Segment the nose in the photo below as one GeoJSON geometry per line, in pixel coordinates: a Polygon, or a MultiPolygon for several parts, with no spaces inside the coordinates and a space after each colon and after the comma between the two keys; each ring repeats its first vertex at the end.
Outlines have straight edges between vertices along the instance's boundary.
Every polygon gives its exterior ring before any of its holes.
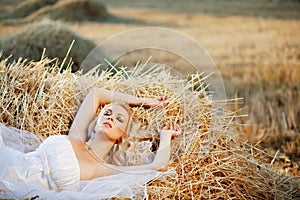
{"type": "Polygon", "coordinates": [[[113,121],[113,118],[111,117],[106,118],[111,121],[113,121]]]}

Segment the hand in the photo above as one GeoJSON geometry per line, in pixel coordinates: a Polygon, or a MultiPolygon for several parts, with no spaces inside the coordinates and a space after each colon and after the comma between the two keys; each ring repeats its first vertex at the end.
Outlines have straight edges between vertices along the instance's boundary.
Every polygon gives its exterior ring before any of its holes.
{"type": "Polygon", "coordinates": [[[170,97],[164,96],[160,96],[162,97],[154,98],[143,98],[143,103],[144,101],[143,105],[146,107],[165,107],[170,103],[169,98],[170,97]]]}
{"type": "Polygon", "coordinates": [[[171,134],[171,138],[172,136],[173,138],[182,134],[182,131],[179,125],[180,124],[174,123],[173,123],[170,121],[169,123],[165,125],[165,127],[161,130],[161,134],[171,134]]]}

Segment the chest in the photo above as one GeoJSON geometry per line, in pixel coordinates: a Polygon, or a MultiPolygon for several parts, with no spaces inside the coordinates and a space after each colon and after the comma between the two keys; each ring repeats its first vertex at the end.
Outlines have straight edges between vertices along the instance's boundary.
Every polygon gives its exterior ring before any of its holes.
{"type": "Polygon", "coordinates": [[[88,153],[79,153],[78,156],[78,160],[80,168],[80,174],[81,180],[90,180],[99,177],[110,175],[110,170],[106,163],[100,163],[90,156],[91,155],[87,152],[88,153]]]}

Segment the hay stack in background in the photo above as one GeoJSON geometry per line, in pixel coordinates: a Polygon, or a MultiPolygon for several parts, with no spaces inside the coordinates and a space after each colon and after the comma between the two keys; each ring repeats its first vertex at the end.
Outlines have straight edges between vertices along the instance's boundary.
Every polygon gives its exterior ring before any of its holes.
{"type": "Polygon", "coordinates": [[[52,19],[52,20],[71,21],[97,21],[105,19],[108,15],[106,8],[103,4],[96,2],[98,1],[86,0],[61,0],[52,6],[48,6],[41,9],[29,16],[28,19],[30,19],[34,20],[46,17],[52,19]]]}
{"type": "Polygon", "coordinates": [[[106,19],[109,15],[104,5],[96,1],[90,0],[49,0],[45,1],[33,0],[28,0],[23,3],[0,16],[0,19],[3,19],[1,23],[5,25],[16,25],[38,21],[45,18],[53,20],[68,21],[100,21],[106,19]],[[14,16],[15,12],[19,13],[14,16]],[[19,17],[24,17],[22,19],[19,17]]]}
{"type": "Polygon", "coordinates": [[[41,8],[45,6],[54,4],[59,0],[42,0],[44,1],[38,0],[25,0],[27,1],[23,1],[17,2],[17,5],[8,10],[7,11],[0,14],[0,20],[8,19],[12,19],[25,17],[31,14],[41,8]]]}
{"type": "Polygon", "coordinates": [[[12,55],[8,61],[11,62],[16,59],[20,57],[35,61],[39,60],[42,56],[43,50],[45,48],[47,57],[54,58],[58,57],[62,62],[66,55],[68,51],[68,47],[71,45],[73,40],[76,40],[68,57],[72,59],[73,64],[72,69],[73,72],[78,70],[81,63],[88,54],[96,45],[91,41],[81,37],[70,30],[65,25],[58,22],[54,22],[50,20],[43,20],[43,21],[32,24],[17,32],[8,35],[0,36],[0,51],[1,49],[3,54],[2,58],[12,55]]]}
{"type": "Polygon", "coordinates": [[[164,180],[154,180],[147,184],[149,199],[293,199],[300,198],[300,182],[298,177],[286,175],[280,175],[272,169],[272,163],[266,163],[266,155],[258,149],[249,145],[233,134],[230,121],[223,120],[215,124],[211,123],[217,108],[201,87],[194,91],[195,85],[201,85],[201,76],[195,75],[190,82],[177,77],[172,76],[166,71],[153,71],[149,73],[144,73],[138,68],[130,72],[122,68],[111,76],[112,72],[100,73],[91,71],[85,75],[73,74],[69,71],[59,73],[53,61],[47,59],[26,64],[20,61],[8,67],[4,59],[0,63],[0,119],[2,123],[24,129],[45,136],[56,134],[66,134],[75,113],[84,97],[90,89],[96,86],[144,97],[152,97],[166,94],[172,97],[172,101],[166,109],[158,110],[148,110],[136,107],[135,112],[139,114],[142,124],[147,125],[151,124],[156,128],[160,128],[167,119],[178,120],[184,132],[183,136],[172,141],[172,161],[168,168],[173,168],[178,172],[178,177],[171,177],[164,180]]]}

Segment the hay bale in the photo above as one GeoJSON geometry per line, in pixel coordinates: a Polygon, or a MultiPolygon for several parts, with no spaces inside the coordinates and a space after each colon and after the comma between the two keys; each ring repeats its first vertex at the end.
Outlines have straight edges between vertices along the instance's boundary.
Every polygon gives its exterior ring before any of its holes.
{"type": "MultiPolygon", "coordinates": [[[[154,180],[147,184],[149,199],[294,199],[299,198],[300,182],[299,177],[276,173],[272,168],[272,162],[267,164],[268,156],[264,152],[245,142],[235,134],[230,120],[214,119],[221,110],[225,113],[224,117],[232,117],[225,109],[212,102],[204,90],[193,90],[195,85],[203,85],[201,77],[197,74],[192,77],[190,81],[176,77],[171,76],[169,72],[163,69],[144,74],[140,66],[130,71],[121,68],[112,75],[112,71],[102,72],[91,71],[85,75],[73,74],[69,71],[58,73],[57,65],[49,59],[44,59],[38,62],[25,63],[21,61],[14,63],[8,68],[5,60],[0,61],[0,119],[2,123],[33,132],[38,135],[47,136],[55,134],[66,134],[69,126],[81,102],[90,89],[94,87],[101,87],[142,97],[154,97],[162,95],[170,95],[172,100],[169,106],[162,110],[135,108],[134,112],[139,115],[139,119],[143,125],[147,126],[151,125],[155,128],[161,128],[166,120],[179,121],[184,132],[182,136],[172,141],[172,161],[168,167],[176,170],[178,176],[160,180],[154,180]]],[[[153,133],[154,140],[158,137],[157,133],[153,133]]]]}
{"type": "Polygon", "coordinates": [[[30,15],[28,18],[34,20],[46,17],[53,20],[70,21],[97,21],[105,19],[108,15],[106,8],[104,5],[96,1],[86,0],[62,0],[52,6],[49,6],[45,7],[30,15]]]}
{"type": "Polygon", "coordinates": [[[32,5],[30,4],[33,8],[29,6],[19,6],[12,11],[13,13],[4,18],[1,23],[5,25],[16,25],[28,23],[41,20],[47,18],[47,19],[65,21],[72,21],[70,22],[79,21],[100,21],[105,19],[109,17],[109,15],[105,6],[97,1],[89,0],[61,0],[55,3],[54,0],[47,0],[51,2],[47,3],[43,1],[36,0],[36,2],[32,0],[32,5]],[[13,14],[15,9],[20,9],[19,13],[15,17],[13,14]],[[14,19],[22,15],[26,18],[20,19],[14,19]],[[29,12],[29,10],[34,10],[33,12],[29,12]],[[25,17],[25,12],[27,14],[25,17]]]}
{"type": "MultiPolygon", "coordinates": [[[[81,63],[92,49],[96,46],[93,42],[82,37],[78,35],[70,30],[64,25],[58,22],[54,22],[49,20],[43,20],[43,21],[31,24],[23,29],[17,32],[0,37],[0,48],[3,52],[3,57],[7,57],[13,55],[9,58],[8,62],[13,62],[11,61],[16,60],[20,57],[36,61],[40,60],[44,47],[46,50],[46,56],[52,58],[58,57],[62,62],[67,53],[69,48],[73,40],[75,40],[75,42],[68,57],[72,59],[73,64],[72,69],[73,72],[78,70],[81,63]]],[[[63,69],[65,69],[67,65],[63,65],[63,69]]]]}
{"type": "Polygon", "coordinates": [[[23,1],[16,4],[18,5],[5,12],[0,15],[0,19],[12,19],[25,17],[33,13],[39,9],[45,6],[54,4],[59,0],[42,0],[44,1],[38,0],[25,0],[27,1],[23,1]]]}

